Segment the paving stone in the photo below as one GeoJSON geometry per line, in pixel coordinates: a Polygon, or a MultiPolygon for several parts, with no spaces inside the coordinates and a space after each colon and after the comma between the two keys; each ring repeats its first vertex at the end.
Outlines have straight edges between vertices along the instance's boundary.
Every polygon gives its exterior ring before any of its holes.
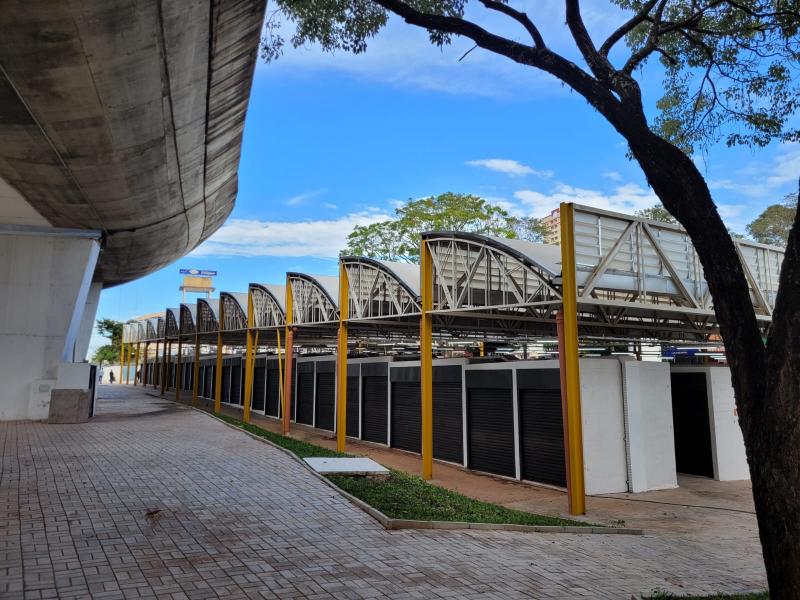
{"type": "Polygon", "coordinates": [[[686,594],[759,589],[767,585],[755,530],[732,529],[729,536],[712,540],[662,532],[640,536],[557,535],[498,531],[436,529],[387,531],[286,454],[183,406],[143,394],[140,387],[101,386],[96,417],[87,423],[64,425],[23,422],[0,422],[0,598],[168,598],[191,600],[210,598],[385,598],[404,599],[453,598],[627,598],[659,588],[686,594]]]}

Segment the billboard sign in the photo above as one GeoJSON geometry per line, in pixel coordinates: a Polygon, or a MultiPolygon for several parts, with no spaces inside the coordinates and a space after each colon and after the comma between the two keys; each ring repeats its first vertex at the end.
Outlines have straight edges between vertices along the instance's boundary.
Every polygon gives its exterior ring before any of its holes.
{"type": "Polygon", "coordinates": [[[213,270],[189,269],[180,269],[180,274],[187,275],[196,276],[211,277],[217,275],[217,271],[213,270]]]}

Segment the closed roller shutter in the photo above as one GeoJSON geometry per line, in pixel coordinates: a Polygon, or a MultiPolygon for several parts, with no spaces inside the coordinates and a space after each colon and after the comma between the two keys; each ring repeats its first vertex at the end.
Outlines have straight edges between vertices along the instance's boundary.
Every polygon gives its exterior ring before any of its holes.
{"type": "Polygon", "coordinates": [[[433,454],[435,458],[458,463],[463,463],[463,448],[462,387],[460,382],[441,382],[433,381],[433,454]]]}
{"type": "MultiPolygon", "coordinates": [[[[468,466],[473,469],[512,477],[516,475],[514,443],[514,429],[512,389],[504,387],[474,387],[468,383],[467,403],[469,457],[468,466]]],[[[510,372],[492,371],[484,371],[478,375],[484,380],[499,379],[507,372],[510,384],[510,372]]],[[[473,373],[467,372],[468,381],[473,373]]]]}
{"type": "Polygon", "coordinates": [[[198,388],[198,397],[205,397],[205,388],[204,390],[206,366],[202,365],[199,367],[198,380],[199,385],[198,388]]]}
{"type": "Polygon", "coordinates": [[[363,376],[362,381],[362,438],[369,441],[387,443],[388,395],[386,376],[363,376]]]}
{"type": "Polygon", "coordinates": [[[228,364],[223,364],[222,371],[222,382],[221,401],[225,403],[230,403],[231,400],[230,395],[231,371],[231,366],[228,364]]]}
{"type": "Polygon", "coordinates": [[[215,399],[215,390],[216,370],[216,366],[206,366],[205,387],[205,397],[209,399],[215,399]]]}
{"type": "Polygon", "coordinates": [[[238,405],[242,404],[242,378],[241,361],[237,359],[232,361],[231,368],[231,380],[230,403],[238,405]]]}
{"type": "Polygon", "coordinates": [[[275,417],[279,417],[281,413],[280,400],[280,372],[278,368],[277,361],[270,361],[267,371],[266,406],[266,414],[275,417]]]}
{"type": "Polygon", "coordinates": [[[315,423],[317,428],[333,431],[334,427],[335,401],[335,374],[327,372],[317,374],[316,403],[315,407],[316,415],[315,423]]]}
{"type": "Polygon", "coordinates": [[[561,398],[560,389],[520,389],[518,393],[521,464],[522,479],[566,487],[566,476],[561,398]]]}
{"type": "Polygon", "coordinates": [[[676,463],[677,472],[714,478],[714,474],[711,441],[706,374],[701,372],[671,372],[671,385],[676,463]]]}
{"type": "Polygon", "coordinates": [[[296,422],[306,424],[313,425],[313,412],[314,376],[313,372],[302,372],[298,373],[297,391],[297,405],[296,422]]]}
{"type": "Polygon", "coordinates": [[[421,452],[421,405],[420,386],[419,382],[407,381],[393,381],[392,385],[391,420],[391,446],[417,453],[421,452]]]}
{"type": "Polygon", "coordinates": [[[347,393],[346,432],[348,436],[359,437],[359,376],[355,376],[348,376],[347,381],[347,393]]]}
{"type": "Polygon", "coordinates": [[[266,377],[266,366],[257,362],[254,370],[253,383],[253,391],[252,406],[253,410],[261,411],[265,411],[266,377]]]}

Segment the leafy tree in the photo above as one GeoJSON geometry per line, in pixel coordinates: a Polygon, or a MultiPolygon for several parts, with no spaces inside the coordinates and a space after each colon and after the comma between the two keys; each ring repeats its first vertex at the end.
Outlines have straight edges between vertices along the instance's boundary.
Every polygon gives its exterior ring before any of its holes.
{"type": "Polygon", "coordinates": [[[100,347],[96,350],[91,361],[99,364],[105,363],[112,364],[118,364],[120,359],[124,323],[111,319],[105,318],[96,320],[96,326],[97,332],[111,341],[111,343],[100,347]]]}
{"type": "MultiPolygon", "coordinates": [[[[800,331],[800,228],[796,218],[789,236],[767,344],[763,343],[744,272],[731,237],[717,211],[707,183],[687,153],[722,140],[729,145],[763,146],[774,140],[793,141],[800,139],[796,114],[798,103],[798,8],[796,0],[608,0],[621,10],[618,26],[606,39],[593,39],[582,16],[580,0],[564,0],[564,23],[579,59],[568,58],[547,44],[554,32],[545,30],[513,0],[274,0],[280,14],[297,24],[291,41],[295,46],[315,41],[328,51],[362,52],[394,13],[411,26],[427,29],[432,44],[444,47],[455,35],[471,41],[476,47],[552,76],[577,93],[627,141],[631,157],[637,161],[663,205],[688,231],[703,266],[729,361],[740,422],[747,451],[760,534],[771,598],[800,598],[800,512],[796,503],[800,480],[800,331]],[[638,77],[647,61],[659,60],[664,74],[663,95],[657,104],[658,118],[649,121],[638,77]],[[510,36],[495,27],[501,18],[516,28],[510,36]]],[[[276,58],[283,42],[274,26],[279,19],[273,18],[265,34],[264,57],[276,58]]]]}
{"type": "Polygon", "coordinates": [[[502,208],[491,204],[478,196],[452,193],[445,193],[440,195],[414,200],[409,200],[395,210],[395,219],[364,226],[356,226],[347,239],[347,247],[342,251],[342,255],[355,255],[396,261],[419,262],[420,234],[425,231],[437,230],[478,232],[502,237],[527,239],[531,241],[542,241],[545,228],[539,219],[531,217],[515,217],[502,208]]]}
{"type": "Polygon", "coordinates": [[[747,225],[747,232],[757,242],[782,246],[787,244],[790,231],[794,222],[798,204],[796,194],[790,194],[785,198],[783,203],[768,206],[754,221],[747,225]]]}
{"type": "Polygon", "coordinates": [[[636,216],[642,217],[647,219],[669,223],[677,223],[676,219],[659,203],[648,208],[634,212],[636,216]]]}

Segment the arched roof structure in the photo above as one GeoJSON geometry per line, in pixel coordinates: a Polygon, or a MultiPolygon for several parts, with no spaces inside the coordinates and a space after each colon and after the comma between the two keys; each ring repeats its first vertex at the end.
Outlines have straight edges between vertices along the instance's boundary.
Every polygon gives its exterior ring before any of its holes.
{"type": "Polygon", "coordinates": [[[180,333],[180,308],[167,308],[165,314],[165,336],[169,339],[176,339],[180,333]]]}
{"type": "Polygon", "coordinates": [[[248,294],[239,292],[220,292],[221,311],[223,320],[222,325],[222,331],[242,331],[247,329],[248,321],[248,294]]]}
{"type": "Polygon", "coordinates": [[[281,327],[285,325],[285,305],[286,289],[284,285],[252,283],[249,286],[249,291],[252,296],[253,307],[254,311],[254,327],[257,329],[263,329],[281,327]]]}
{"type": "Polygon", "coordinates": [[[348,308],[348,321],[375,320],[394,320],[412,317],[419,317],[421,311],[419,290],[420,280],[419,266],[414,264],[391,262],[362,257],[349,256],[340,258],[347,274],[349,307],[348,308]]]}
{"type": "Polygon", "coordinates": [[[338,277],[332,276],[310,275],[291,271],[287,276],[287,281],[291,287],[292,301],[292,325],[332,324],[337,322],[338,316],[338,277]]]}
{"type": "Polygon", "coordinates": [[[219,328],[219,321],[218,317],[219,305],[219,301],[215,299],[206,299],[200,298],[197,302],[197,316],[195,325],[198,334],[216,334],[219,328]]]}
{"type": "Polygon", "coordinates": [[[161,339],[164,336],[159,336],[159,317],[152,317],[146,320],[146,327],[145,340],[150,341],[161,339]]]}
{"type": "Polygon", "coordinates": [[[182,303],[180,306],[180,331],[181,335],[193,335],[196,331],[196,322],[197,304],[192,304],[182,303]]]}

